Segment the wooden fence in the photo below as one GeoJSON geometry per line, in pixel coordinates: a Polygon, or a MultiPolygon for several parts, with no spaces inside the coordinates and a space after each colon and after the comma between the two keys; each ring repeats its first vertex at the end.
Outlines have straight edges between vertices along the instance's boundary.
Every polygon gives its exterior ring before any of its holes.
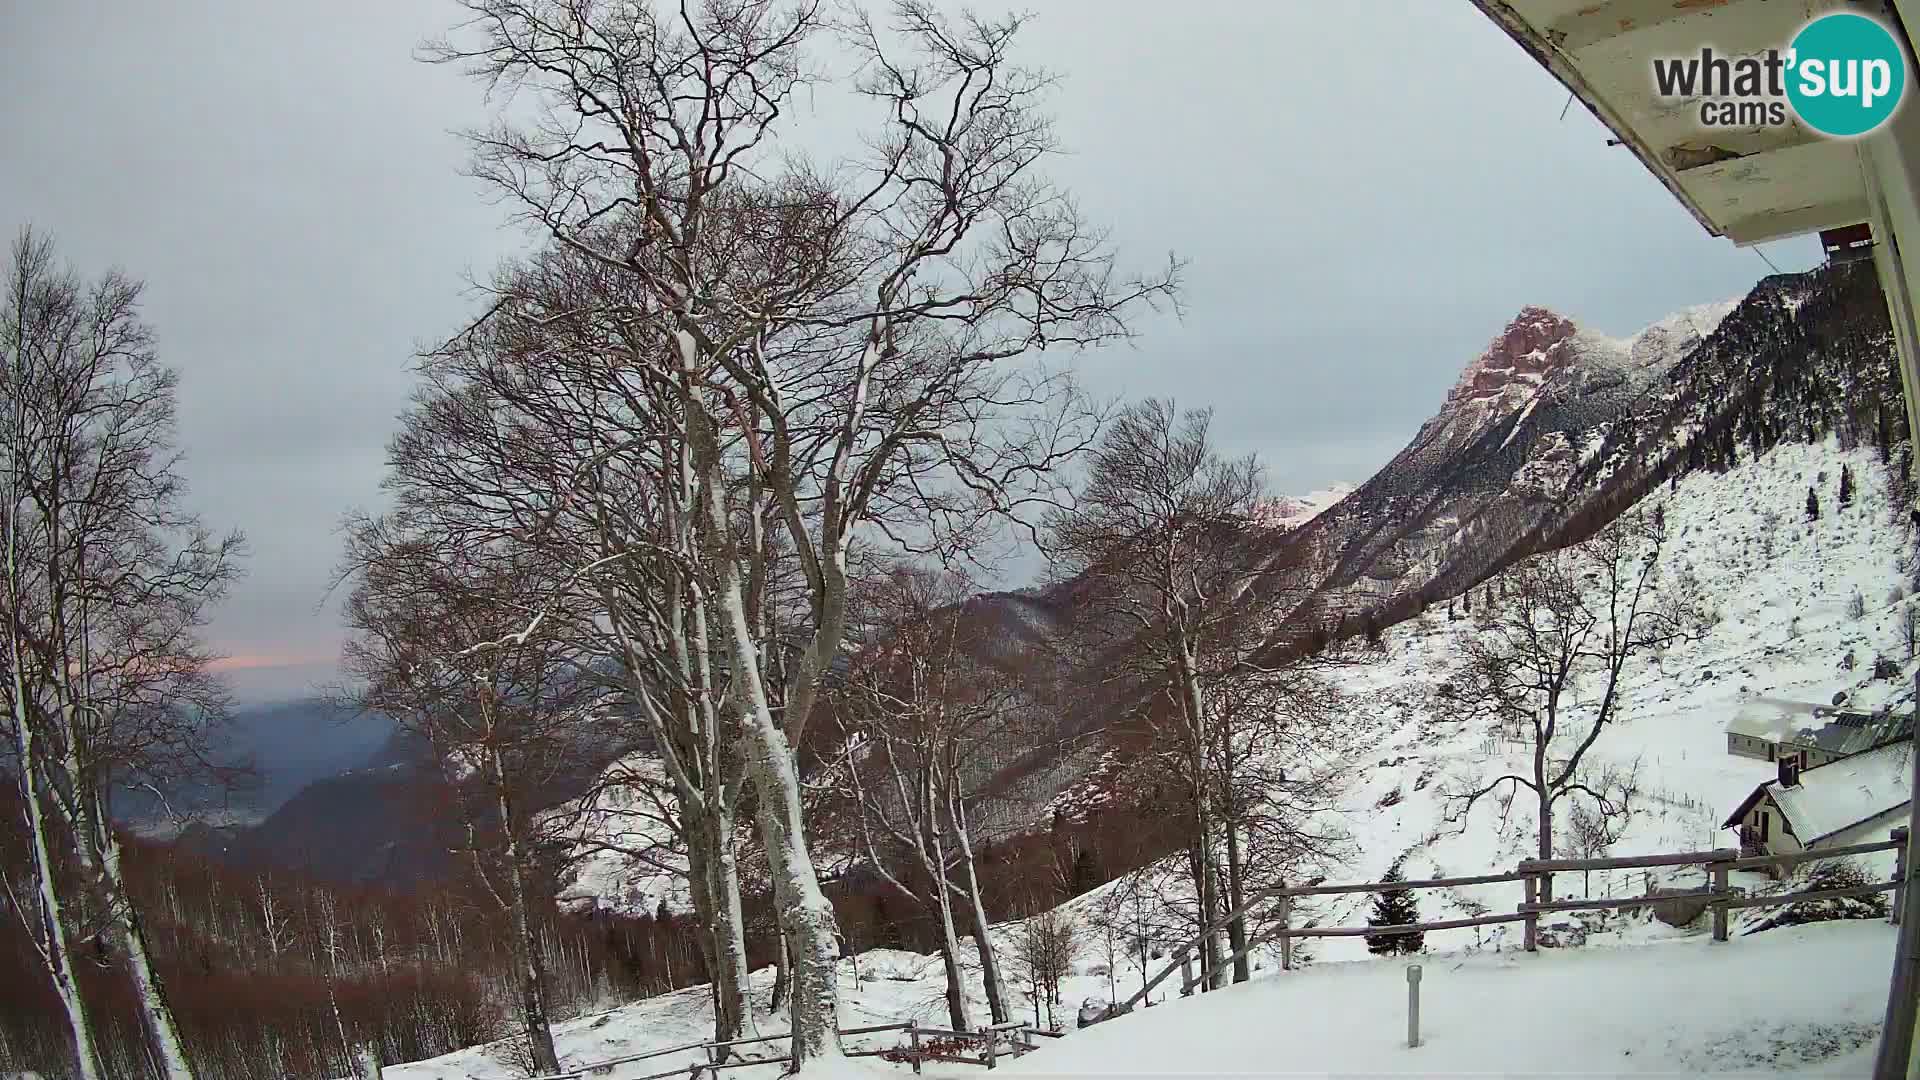
{"type": "MultiPolygon", "coordinates": [[[[913,1021],[840,1029],[843,1038],[894,1032],[903,1032],[903,1043],[894,1046],[842,1051],[845,1057],[881,1057],[911,1064],[914,1073],[920,1073],[924,1061],[970,1064],[994,1070],[1000,1060],[1021,1056],[1036,1047],[1035,1037],[1059,1037],[1061,1033],[1036,1028],[1023,1021],[1006,1022],[970,1032],[920,1026],[913,1021]],[[966,1043],[976,1047],[971,1054],[966,1051],[966,1043]]],[[[703,1061],[645,1074],[627,1080],[664,1080],[669,1077],[705,1076],[729,1069],[757,1065],[790,1063],[792,1054],[730,1057],[720,1061],[722,1049],[789,1040],[791,1032],[721,1041],[707,1041],[676,1045],[578,1066],[570,1070],[533,1077],[529,1080],[583,1080],[610,1075],[615,1068],[673,1055],[703,1050],[703,1061]]]]}
{"type": "MultiPolygon", "coordinates": [[[[1462,877],[1389,882],[1281,887],[1262,891],[1179,947],[1168,965],[1123,1004],[1122,1010],[1133,1008],[1173,972],[1189,965],[1203,942],[1270,901],[1274,923],[1220,963],[1223,968],[1278,940],[1284,970],[1292,967],[1292,941],[1302,938],[1384,936],[1522,922],[1526,951],[1537,951],[1541,914],[1587,910],[1627,909],[1704,900],[1712,914],[1713,941],[1728,941],[1731,910],[1894,891],[1891,918],[1897,922],[1908,868],[1907,829],[1893,829],[1889,840],[1776,855],[1746,856],[1732,849],[1607,858],[1524,860],[1511,872],[1462,877]],[[1525,898],[1514,912],[1392,926],[1290,927],[1291,903],[1299,897],[1456,887],[1522,881],[1525,898]],[[1853,887],[1753,896],[1728,884],[1731,871],[1793,865],[1891,850],[1896,852],[1896,868],[1892,879],[1853,887]],[[1554,873],[1673,866],[1702,866],[1711,880],[1704,891],[1624,898],[1548,900],[1554,873]]],[[[1190,991],[1203,980],[1196,978],[1184,983],[1183,992],[1190,991]]]]}

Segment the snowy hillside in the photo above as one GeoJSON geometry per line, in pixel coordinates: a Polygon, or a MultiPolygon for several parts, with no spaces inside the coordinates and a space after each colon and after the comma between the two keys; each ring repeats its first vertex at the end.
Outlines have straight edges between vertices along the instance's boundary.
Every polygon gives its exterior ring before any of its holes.
{"type": "MultiPolygon", "coordinates": [[[[1868,710],[1912,700],[1904,629],[1909,529],[1896,521],[1884,467],[1871,449],[1843,451],[1832,442],[1785,445],[1726,473],[1695,472],[1648,498],[1664,505],[1671,536],[1668,569],[1700,580],[1714,623],[1700,638],[1639,662],[1627,680],[1620,721],[1595,745],[1588,762],[1638,767],[1641,793],[1634,816],[1612,853],[1625,854],[1715,848],[1738,842],[1720,823],[1755,786],[1775,775],[1772,764],[1727,754],[1725,726],[1742,704],[1763,699],[1829,704],[1843,692],[1852,707],[1868,710]],[[1851,469],[1858,492],[1845,508],[1835,498],[1842,465],[1851,469]],[[1810,485],[1823,497],[1820,520],[1806,521],[1805,500],[1810,485]],[[1895,660],[1901,677],[1875,680],[1875,659],[1895,660]],[[1864,615],[1850,614],[1857,594],[1864,615]]],[[[1376,881],[1397,861],[1408,878],[1459,876],[1506,870],[1533,853],[1531,795],[1523,791],[1508,812],[1486,799],[1464,820],[1450,821],[1447,793],[1468,790],[1503,772],[1527,770],[1529,746],[1497,737],[1444,697],[1476,625],[1460,604],[1441,604],[1384,632],[1382,646],[1334,676],[1348,699],[1346,724],[1331,742],[1346,783],[1337,815],[1317,827],[1344,835],[1340,857],[1295,872],[1338,882],[1376,881]]],[[[1512,909],[1523,897],[1517,882],[1416,894],[1423,919],[1438,920],[1512,909]]],[[[1578,919],[1554,917],[1568,935],[1637,940],[1684,934],[1641,916],[1578,919]]],[[[1496,948],[1518,941],[1517,925],[1430,933],[1429,949],[1496,948]]],[[[1320,897],[1303,916],[1324,925],[1356,925],[1367,916],[1369,896],[1320,897]]],[[[1616,872],[1560,885],[1598,895],[1638,895],[1650,880],[1639,872],[1616,872]]],[[[1058,805],[1091,813],[1115,793],[1088,785],[1064,792],[1058,805]]],[[[1316,940],[1311,947],[1322,960],[1365,957],[1360,938],[1316,940]]],[[[1701,885],[1704,874],[1695,868],[1652,879],[1652,884],[1701,885]]],[[[1156,872],[1168,881],[1183,876],[1172,859],[1156,872]]],[[[1501,587],[1497,577],[1470,600],[1501,587]]]]}
{"type": "Polygon", "coordinates": [[[591,800],[571,821],[559,823],[572,844],[572,881],[556,896],[562,907],[578,910],[605,910],[630,915],[650,915],[663,905],[672,912],[691,911],[685,851],[672,829],[672,792],[661,761],[650,753],[626,756],[609,765],[591,800]]]}
{"type": "MultiPolygon", "coordinates": [[[[1902,619],[1914,600],[1893,598],[1908,585],[1906,528],[1895,525],[1882,464],[1870,449],[1843,451],[1830,441],[1816,445],[1786,445],[1724,474],[1696,472],[1650,497],[1667,506],[1674,570],[1698,577],[1711,597],[1718,620],[1701,640],[1676,647],[1630,676],[1621,724],[1595,746],[1594,760],[1639,765],[1643,794],[1639,811],[1615,850],[1624,853],[1709,848],[1734,842],[1719,822],[1753,787],[1773,774],[1765,762],[1727,755],[1724,728],[1741,704],[1769,698],[1829,705],[1842,692],[1854,708],[1870,709],[1911,699],[1902,619]],[[1834,498],[1842,465],[1851,467],[1858,490],[1849,507],[1834,498]],[[1878,681],[1871,676],[1876,657],[1897,659],[1904,678],[1878,681]],[[1820,520],[1805,521],[1804,498],[1810,485],[1824,496],[1820,520]],[[1857,593],[1866,615],[1848,614],[1857,593]]],[[[1530,853],[1531,821],[1524,794],[1503,822],[1494,803],[1484,803],[1467,822],[1448,822],[1444,793],[1525,763],[1525,747],[1453,718],[1440,690],[1453,676],[1474,623],[1438,604],[1425,615],[1386,630],[1383,649],[1338,674],[1342,689],[1352,700],[1351,727],[1340,736],[1361,750],[1343,770],[1351,779],[1336,826],[1348,836],[1346,861],[1317,869],[1331,881],[1375,881],[1398,859],[1410,877],[1462,875],[1508,868],[1530,853]]],[[[586,839],[604,849],[588,858],[563,898],[636,913],[686,904],[661,809],[652,804],[616,807],[586,839]]],[[[1520,884],[1481,886],[1457,895],[1421,893],[1422,915],[1437,920],[1518,903],[1520,884]]],[[[1365,896],[1319,900],[1315,914],[1323,924],[1351,923],[1364,916],[1365,896]]],[[[1440,932],[1429,945],[1497,944],[1509,928],[1440,932]]],[[[1644,886],[1639,876],[1595,874],[1587,885],[1597,894],[1644,886]]],[[[1043,817],[1062,807],[1088,810],[1087,791],[1070,786],[1056,802],[1026,816],[1043,817]]],[[[1362,955],[1358,940],[1336,939],[1315,945],[1327,959],[1362,955]]]]}
{"type": "MultiPolygon", "coordinates": [[[[1719,822],[1755,785],[1773,776],[1773,765],[1727,754],[1724,726],[1741,704],[1762,697],[1828,704],[1840,692],[1856,707],[1870,709],[1911,699],[1904,632],[1906,527],[1894,523],[1882,467],[1872,450],[1841,451],[1831,443],[1787,446],[1725,474],[1695,473],[1651,497],[1666,504],[1675,568],[1698,576],[1713,599],[1719,621],[1700,640],[1673,648],[1630,680],[1621,724],[1595,744],[1594,757],[1626,765],[1638,760],[1645,799],[1615,851],[1620,854],[1729,846],[1736,840],[1719,822]],[[1843,463],[1850,466],[1860,491],[1844,509],[1832,499],[1843,463]],[[1875,681],[1872,662],[1883,655],[1900,661],[1902,679],[1875,681]],[[1827,497],[1820,520],[1808,523],[1803,510],[1809,485],[1827,497]],[[1865,616],[1848,613],[1857,593],[1865,616]]],[[[1484,802],[1465,823],[1448,823],[1444,792],[1526,765],[1526,747],[1492,738],[1481,726],[1450,720],[1438,691],[1459,665],[1462,637],[1474,632],[1470,618],[1449,621],[1444,605],[1385,633],[1385,651],[1346,681],[1377,741],[1355,769],[1360,778],[1345,800],[1354,853],[1350,864],[1328,870],[1334,880],[1374,881],[1403,856],[1407,877],[1466,875],[1508,868],[1531,853],[1531,816],[1524,792],[1503,824],[1497,806],[1484,802]]],[[[1472,895],[1420,894],[1422,917],[1439,920],[1467,914],[1480,905],[1507,910],[1520,901],[1520,883],[1474,887],[1472,895]]],[[[1430,934],[1429,948],[1497,943],[1507,927],[1430,934]]],[[[1320,904],[1323,923],[1350,923],[1363,919],[1366,897],[1340,897],[1320,904]]],[[[1639,874],[1592,875],[1595,894],[1641,888],[1639,874]]],[[[1320,946],[1328,958],[1364,955],[1357,939],[1335,939],[1320,946]]]]}

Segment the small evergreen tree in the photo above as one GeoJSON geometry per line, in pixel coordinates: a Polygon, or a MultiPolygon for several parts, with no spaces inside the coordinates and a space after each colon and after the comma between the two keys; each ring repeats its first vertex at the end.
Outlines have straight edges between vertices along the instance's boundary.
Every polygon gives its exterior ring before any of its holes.
{"type": "MultiPolygon", "coordinates": [[[[1386,889],[1374,894],[1372,914],[1368,917],[1368,926],[1375,927],[1410,925],[1420,921],[1415,901],[1409,889],[1386,889]]],[[[1378,955],[1419,952],[1423,949],[1424,935],[1422,931],[1402,934],[1382,935],[1368,934],[1365,939],[1369,952],[1378,955]]],[[[1384,876],[1383,883],[1404,881],[1400,865],[1397,861],[1384,876]]]]}
{"type": "Polygon", "coordinates": [[[1854,486],[1850,466],[1843,465],[1840,476],[1838,495],[1838,505],[1844,507],[1850,505],[1854,491],[1854,486]]]}
{"type": "Polygon", "coordinates": [[[1071,888],[1074,896],[1078,896],[1091,891],[1103,883],[1091,848],[1081,847],[1073,859],[1071,870],[1071,888]]]}
{"type": "Polygon", "coordinates": [[[1808,490],[1806,505],[1806,513],[1808,521],[1817,521],[1820,514],[1819,502],[1814,488],[1810,486],[1808,490]]]}

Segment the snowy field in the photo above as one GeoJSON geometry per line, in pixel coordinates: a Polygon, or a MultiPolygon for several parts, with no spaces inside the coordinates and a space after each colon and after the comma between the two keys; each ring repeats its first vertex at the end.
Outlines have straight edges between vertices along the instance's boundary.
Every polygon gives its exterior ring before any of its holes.
{"type": "MultiPolygon", "coordinates": [[[[1390,1075],[1491,1074],[1857,1076],[1869,1072],[1885,998],[1895,931],[1884,922],[1858,921],[1785,928],[1716,945],[1701,936],[1636,946],[1422,956],[1422,1047],[1405,1048],[1405,960],[1330,963],[1143,1010],[1069,1035],[999,1070],[1017,1075],[1110,1076],[1386,1074],[1390,1075]]],[[[711,1010],[698,988],[563,1023],[555,1031],[563,1062],[568,1068],[708,1036],[711,1010]]],[[[870,978],[856,989],[843,963],[844,1023],[855,1026],[909,1016],[939,1023],[939,965],[911,954],[881,953],[862,958],[870,978]]],[[[398,1080],[504,1080],[517,1074],[484,1047],[386,1071],[398,1080]]],[[[834,1064],[817,1074],[826,1078],[912,1075],[905,1067],[859,1058],[834,1064]]],[[[650,1060],[602,1074],[620,1080],[696,1063],[696,1054],[650,1060]]],[[[925,1077],[982,1077],[978,1067],[928,1064],[925,1077]]],[[[728,1075],[773,1080],[778,1066],[732,1069],[728,1075]]]]}
{"type": "Polygon", "coordinates": [[[1582,1075],[1744,1073],[1772,1076],[1854,1076],[1870,1073],[1891,962],[1894,932],[1886,923],[1854,922],[1797,927],[1717,945],[1698,939],[1635,947],[1422,957],[1422,1046],[1405,1047],[1406,987],[1403,961],[1330,964],[1134,1013],[1043,1046],[1008,1067],[1013,1075],[1060,1076],[1332,1075],[1582,1075]]]}
{"type": "MultiPolygon", "coordinates": [[[[1885,923],[1828,923],[1740,936],[1764,911],[1737,912],[1732,943],[1711,945],[1704,925],[1670,928],[1641,912],[1542,919],[1582,948],[1518,952],[1519,925],[1429,932],[1424,945],[1427,1046],[1404,1049],[1404,962],[1369,959],[1361,938],[1313,940],[1313,965],[1278,977],[1275,955],[1258,955],[1254,983],[1181,1001],[1175,977],[1154,991],[1155,1007],[1067,1037],[1018,1063],[1030,1075],[1162,1075],[1182,1073],[1733,1073],[1845,1075],[1867,1071],[1883,1005],[1893,932],[1885,923]]],[[[1842,692],[1856,709],[1910,702],[1913,671],[1902,627],[1912,581],[1903,529],[1894,522],[1881,465],[1871,449],[1845,452],[1831,444],[1783,447],[1726,474],[1695,474],[1660,492],[1675,541],[1668,557],[1705,582],[1718,618],[1700,640],[1674,648],[1630,677],[1622,722],[1595,745],[1594,758],[1639,765],[1644,798],[1613,855],[1704,849],[1736,842],[1719,823],[1774,766],[1727,754],[1724,726],[1745,702],[1782,699],[1825,704],[1842,692]],[[1848,508],[1834,499],[1841,465],[1850,465],[1858,492],[1848,508]],[[1875,658],[1896,660],[1900,678],[1875,681],[1875,658]],[[1820,493],[1821,519],[1805,520],[1807,487],[1820,493]]],[[[1373,882],[1399,859],[1408,877],[1463,876],[1510,868],[1530,854],[1532,821],[1525,792],[1505,815],[1488,802],[1463,821],[1449,821],[1443,792],[1524,764],[1523,748],[1450,716],[1438,688],[1452,677],[1473,622],[1438,607],[1385,633],[1385,647],[1339,677],[1352,702],[1345,790],[1336,816],[1349,841],[1341,861],[1321,868],[1330,881],[1373,882]]],[[[709,1037],[712,1011],[703,987],[560,1023],[556,1041],[568,1068],[709,1037]]],[[[840,964],[843,1027],[913,1020],[946,1025],[938,958],[875,950],[840,964]]],[[[1078,1005],[1129,996],[1144,975],[1136,958],[1104,946],[1088,917],[1110,885],[1060,909],[1083,927],[1081,953],[1064,987],[1061,1025],[1072,1029],[1078,1005]]],[[[517,1074],[495,1049],[482,1047],[387,1071],[399,1080],[502,1080],[517,1074]]],[[[1522,886],[1512,883],[1415,894],[1425,921],[1515,908],[1522,886]]],[[[606,899],[657,903],[659,870],[602,865],[586,881],[606,899]]],[[[1650,880],[1639,871],[1556,878],[1560,895],[1639,895],[1650,880]]],[[[1363,923],[1369,896],[1319,898],[1309,914],[1324,926],[1363,923]]],[[[832,1064],[826,1076],[902,1075],[904,1068],[866,1059],[832,1064]]],[[[621,1080],[696,1062],[689,1052],[602,1074],[621,1080]]],[[[1651,884],[1702,884],[1703,871],[1679,868],[1651,884]]],[[[969,965],[973,1016],[987,1013],[976,969],[969,965]]],[[[929,1066],[926,1076],[981,1075],[969,1066],[929,1066]]],[[[755,973],[756,1000],[768,1000],[772,970],[755,973]]],[[[746,1080],[778,1075],[772,1065],[727,1073],[746,1080]]],[[[1016,924],[994,928],[1009,956],[1016,924]]],[[[766,1017],[762,1030],[784,1030],[784,1018],[766,1017]]],[[[1767,888],[1757,875],[1734,883],[1767,888]]]]}

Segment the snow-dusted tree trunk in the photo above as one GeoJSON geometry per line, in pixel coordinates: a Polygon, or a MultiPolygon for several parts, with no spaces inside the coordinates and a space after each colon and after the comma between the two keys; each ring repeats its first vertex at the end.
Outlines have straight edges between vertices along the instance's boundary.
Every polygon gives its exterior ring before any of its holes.
{"type": "Polygon", "coordinates": [[[952,886],[947,877],[948,868],[943,845],[939,839],[937,818],[933,823],[932,865],[936,868],[933,892],[942,933],[942,950],[947,986],[947,995],[950,1017],[955,1030],[972,1030],[972,1023],[965,979],[960,960],[959,945],[953,910],[952,886]]]}
{"type": "MultiPolygon", "coordinates": [[[[15,710],[15,735],[22,771],[22,794],[27,816],[39,910],[35,944],[65,1013],[74,1045],[77,1074],[84,1080],[95,1080],[102,1076],[99,1051],[91,1016],[73,972],[74,951],[68,924],[68,917],[47,832],[53,815],[47,814],[43,780],[38,778],[37,761],[43,756],[37,735],[17,704],[15,710]]],[[[13,654],[16,702],[22,700],[17,651],[13,654]]]]}
{"type": "MultiPolygon", "coordinates": [[[[809,1059],[840,1055],[836,969],[838,956],[837,927],[833,909],[820,887],[806,837],[802,794],[795,755],[785,732],[775,720],[763,672],[760,644],[751,621],[732,522],[724,500],[727,486],[718,439],[711,419],[693,407],[688,414],[694,464],[701,477],[700,522],[716,580],[713,598],[730,670],[728,704],[737,716],[747,775],[756,788],[756,817],[771,876],[777,915],[788,952],[792,1054],[796,1071],[809,1059]]],[[[690,334],[678,334],[682,359],[690,365],[698,358],[690,334]]],[[[843,585],[839,606],[846,604],[843,585]]]]}
{"type": "Polygon", "coordinates": [[[707,814],[704,803],[692,810],[693,821],[683,824],[688,850],[688,873],[690,893],[697,917],[701,922],[700,945],[709,975],[715,1013],[715,1041],[724,1042],[758,1034],[750,996],[750,975],[746,955],[743,914],[736,856],[732,844],[732,815],[707,814]]]}
{"type": "MultiPolygon", "coordinates": [[[[1229,811],[1223,824],[1223,832],[1225,840],[1226,876],[1225,906],[1228,912],[1238,911],[1245,902],[1245,869],[1242,863],[1239,829],[1235,818],[1229,811]]],[[[1233,963],[1232,979],[1236,984],[1250,979],[1250,959],[1246,954],[1247,935],[1245,914],[1239,914],[1228,922],[1228,945],[1236,959],[1233,963]]]]}
{"type": "Polygon", "coordinates": [[[715,852],[710,865],[715,913],[714,934],[715,960],[713,976],[719,994],[720,1018],[731,1035],[722,1035],[721,1039],[750,1037],[758,1033],[750,992],[750,970],[747,956],[741,889],[734,839],[734,817],[732,807],[714,815],[710,826],[715,852]]]}
{"type": "MultiPolygon", "coordinates": [[[[166,993],[152,962],[149,945],[123,870],[121,847],[111,825],[111,810],[103,783],[93,776],[81,752],[92,732],[84,719],[101,706],[87,699],[80,682],[69,675],[55,675],[55,692],[70,703],[60,710],[67,720],[59,785],[74,793],[68,824],[76,862],[92,886],[99,918],[116,954],[127,958],[136,1011],[147,1040],[151,1063],[163,1080],[193,1080],[194,1075],[166,993]]],[[[77,631],[80,643],[74,667],[86,673],[91,652],[84,609],[77,631]]],[[[65,640],[66,633],[56,618],[55,640],[65,640]]]]}
{"type": "Polygon", "coordinates": [[[558,1073],[560,1068],[552,1034],[547,994],[547,979],[536,929],[529,911],[528,859],[520,834],[520,821],[507,774],[497,750],[488,748],[487,762],[504,839],[506,902],[512,939],[511,948],[518,984],[520,1009],[533,1063],[543,1074],[558,1073]]]}
{"type": "Polygon", "coordinates": [[[950,818],[953,822],[975,930],[976,946],[982,970],[983,984],[993,1024],[1004,1023],[1011,1019],[996,949],[991,937],[967,819],[963,800],[955,799],[949,803],[950,818]]]}
{"type": "Polygon", "coordinates": [[[324,977],[329,1007],[340,1043],[344,1060],[351,1063],[354,1051],[353,1043],[348,1036],[339,1002],[337,986],[340,974],[340,963],[343,950],[340,939],[338,907],[331,892],[321,891],[318,896],[316,905],[320,925],[314,937],[318,958],[324,968],[324,977]]]}
{"type": "Polygon", "coordinates": [[[972,1025],[965,978],[960,959],[960,948],[949,897],[942,895],[937,909],[942,933],[941,954],[944,974],[946,982],[945,995],[949,1012],[949,1019],[955,1031],[971,1031],[972,1025]]]}
{"type": "Polygon", "coordinates": [[[1198,922],[1204,937],[1201,956],[1207,989],[1220,989],[1226,985],[1225,956],[1216,924],[1225,911],[1220,905],[1219,882],[1210,807],[1212,795],[1207,786],[1208,771],[1205,756],[1206,709],[1199,678],[1195,647],[1185,630],[1186,602],[1172,584],[1164,600],[1172,636],[1171,649],[1176,659],[1175,670],[1188,754],[1189,787],[1194,823],[1190,857],[1199,908],[1198,922]]]}
{"type": "MultiPolygon", "coordinates": [[[[783,732],[775,725],[761,687],[754,686],[745,711],[747,753],[751,777],[756,787],[759,827],[766,850],[783,937],[787,943],[790,981],[789,1006],[795,1063],[840,1054],[835,972],[838,956],[836,921],[831,905],[820,888],[805,835],[803,805],[795,761],[783,732]]],[[[751,664],[756,661],[750,647],[736,649],[736,663],[751,664]]],[[[723,591],[721,603],[738,609],[741,602],[737,591],[723,591]]],[[[748,641],[743,610],[737,615],[736,641],[748,641]]]]}
{"type": "Polygon", "coordinates": [[[154,1065],[165,1080],[191,1080],[195,1075],[185,1052],[185,1046],[159,974],[152,963],[149,944],[139,911],[129,892],[122,864],[122,847],[108,825],[98,825],[101,877],[117,944],[128,960],[136,1002],[149,1037],[154,1065]]]}

